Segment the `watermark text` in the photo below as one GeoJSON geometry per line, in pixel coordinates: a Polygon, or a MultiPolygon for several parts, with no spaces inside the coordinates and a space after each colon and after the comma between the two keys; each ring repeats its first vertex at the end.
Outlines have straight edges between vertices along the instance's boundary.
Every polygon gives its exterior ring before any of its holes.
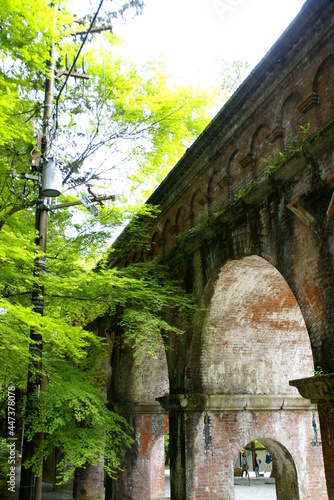
{"type": "Polygon", "coordinates": [[[16,473],[15,464],[16,466],[16,439],[17,441],[16,432],[16,401],[15,386],[8,386],[7,403],[7,439],[8,457],[8,461],[9,471],[7,475],[7,479],[8,491],[15,493],[16,473]]]}
{"type": "Polygon", "coordinates": [[[243,1],[244,0],[214,0],[213,2],[213,6],[215,10],[216,13],[221,21],[225,19],[226,15],[234,11],[243,1]]]}

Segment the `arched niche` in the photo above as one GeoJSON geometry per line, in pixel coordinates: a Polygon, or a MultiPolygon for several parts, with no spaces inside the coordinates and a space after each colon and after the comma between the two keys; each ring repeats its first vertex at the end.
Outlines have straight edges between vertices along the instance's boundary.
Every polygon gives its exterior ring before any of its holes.
{"type": "Polygon", "coordinates": [[[235,150],[230,157],[228,162],[227,171],[227,177],[229,189],[229,193],[230,201],[233,203],[235,196],[242,187],[245,187],[243,179],[244,172],[241,166],[239,161],[241,157],[240,151],[235,150]]]}
{"type": "Polygon", "coordinates": [[[281,124],[283,131],[283,147],[284,151],[288,152],[297,145],[300,135],[301,131],[300,126],[306,126],[304,114],[298,109],[298,104],[302,101],[302,96],[297,92],[293,92],[284,102],[282,107],[281,120],[281,124]]]}
{"type": "Polygon", "coordinates": [[[203,205],[204,205],[203,201],[203,196],[200,190],[196,190],[193,195],[191,201],[190,207],[191,217],[191,226],[193,227],[200,223],[206,215],[206,212],[203,205]]]}
{"type": "Polygon", "coordinates": [[[158,232],[155,232],[152,237],[151,240],[149,255],[150,259],[152,260],[158,253],[158,242],[159,236],[158,232]]]}
{"type": "Polygon", "coordinates": [[[263,172],[265,170],[268,163],[268,158],[272,151],[272,145],[268,142],[267,138],[270,132],[269,127],[265,124],[261,124],[257,129],[252,139],[251,150],[251,156],[253,160],[254,164],[254,176],[256,180],[263,172]]]}
{"type": "Polygon", "coordinates": [[[164,256],[168,255],[169,252],[173,249],[174,245],[174,239],[171,229],[172,231],[172,225],[170,220],[169,219],[165,222],[163,230],[163,252],[164,256]]]}
{"type": "Polygon", "coordinates": [[[325,59],[317,71],[316,76],[314,80],[313,89],[314,93],[319,95],[319,108],[320,122],[321,126],[323,126],[334,117],[334,94],[332,90],[334,86],[334,55],[331,55],[325,59]]]}
{"type": "Polygon", "coordinates": [[[225,168],[221,168],[220,170],[214,170],[210,177],[208,184],[207,194],[208,204],[208,209],[209,215],[225,206],[229,199],[229,186],[228,182],[229,178],[225,168]]]}
{"type": "Polygon", "coordinates": [[[176,216],[175,223],[177,230],[177,234],[179,234],[183,232],[187,227],[186,220],[186,211],[184,207],[182,205],[178,208],[176,216]]]}
{"type": "Polygon", "coordinates": [[[208,207],[209,214],[215,207],[216,207],[219,200],[219,193],[218,195],[219,189],[218,183],[219,179],[219,173],[216,169],[211,175],[209,179],[207,191],[208,207]]]}

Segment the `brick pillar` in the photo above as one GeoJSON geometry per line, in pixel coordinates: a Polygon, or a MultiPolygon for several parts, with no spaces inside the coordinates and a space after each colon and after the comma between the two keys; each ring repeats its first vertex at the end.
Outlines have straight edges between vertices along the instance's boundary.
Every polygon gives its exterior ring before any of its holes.
{"type": "Polygon", "coordinates": [[[104,498],[104,470],[103,463],[100,463],[96,466],[88,465],[83,469],[81,468],[76,470],[74,484],[74,496],[75,500],[100,500],[104,498]]]}
{"type": "Polygon", "coordinates": [[[234,498],[234,465],[241,448],[254,439],[258,439],[271,451],[274,458],[277,500],[296,500],[307,498],[327,499],[321,445],[318,437],[316,408],[298,396],[276,395],[244,395],[187,393],[157,399],[163,407],[170,410],[171,493],[174,500],[217,500],[234,498]]]}
{"type": "Polygon", "coordinates": [[[327,489],[329,500],[334,500],[334,456],[333,452],[334,440],[334,374],[319,375],[303,379],[289,381],[289,384],[297,388],[303,398],[309,399],[314,403],[318,405],[318,409],[324,462],[327,489]]]}
{"type": "Polygon", "coordinates": [[[327,403],[318,403],[318,411],[321,431],[323,452],[324,457],[325,471],[328,495],[330,500],[334,500],[334,461],[333,457],[334,435],[334,400],[327,403]]]}
{"type": "MultiPolygon", "coordinates": [[[[121,413],[125,416],[134,429],[134,445],[126,453],[121,464],[123,471],[118,473],[115,487],[116,493],[112,493],[113,488],[108,485],[106,498],[115,498],[118,500],[146,500],[159,494],[164,494],[165,487],[164,470],[164,443],[163,438],[164,434],[168,432],[168,415],[162,413],[161,408],[152,406],[152,412],[148,413],[148,407],[144,405],[136,405],[136,408],[132,408],[132,413],[125,414],[125,408],[119,408],[121,413]],[[136,414],[134,410],[138,410],[136,414]]],[[[127,410],[131,409],[129,404],[127,410]]]]}
{"type": "Polygon", "coordinates": [[[195,452],[192,446],[191,439],[187,438],[193,426],[193,421],[198,418],[198,411],[205,405],[206,395],[182,394],[175,394],[156,399],[164,409],[169,411],[169,428],[170,450],[170,468],[171,500],[188,500],[193,498],[193,474],[195,470],[195,452]]]}
{"type": "Polygon", "coordinates": [[[186,492],[186,472],[185,449],[185,414],[181,412],[172,410],[169,415],[170,427],[170,470],[171,492],[171,500],[186,500],[187,497],[186,492]]]}

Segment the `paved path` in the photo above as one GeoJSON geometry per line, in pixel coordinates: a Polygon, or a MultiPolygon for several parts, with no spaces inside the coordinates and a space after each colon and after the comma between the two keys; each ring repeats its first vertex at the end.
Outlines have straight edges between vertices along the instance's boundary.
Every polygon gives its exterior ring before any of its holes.
{"type": "Polygon", "coordinates": [[[275,485],[269,484],[259,485],[248,487],[250,486],[240,486],[236,485],[234,489],[235,493],[235,500],[264,500],[262,499],[271,500],[277,500],[275,485]]]}
{"type": "Polygon", "coordinates": [[[247,478],[235,478],[234,482],[235,500],[260,500],[264,499],[269,500],[276,500],[276,493],[275,482],[274,478],[268,477],[261,477],[256,479],[254,473],[250,472],[251,477],[250,480],[247,478]]]}
{"type": "MultiPolygon", "coordinates": [[[[275,500],[277,499],[276,495],[275,480],[269,477],[262,477],[258,479],[255,479],[255,474],[251,473],[251,477],[250,481],[246,478],[235,478],[235,484],[234,488],[235,494],[235,500],[275,500]]],[[[165,498],[170,498],[170,481],[169,470],[166,470],[165,479],[165,498]]]]}
{"type": "MultiPolygon", "coordinates": [[[[247,478],[235,478],[235,484],[234,488],[235,494],[235,500],[277,500],[275,486],[273,478],[261,478],[259,479],[251,478],[250,482],[247,478]]],[[[71,493],[58,491],[52,491],[52,484],[43,483],[43,500],[70,500],[73,498],[71,493]]],[[[170,484],[169,471],[166,471],[165,479],[166,483],[165,498],[170,498],[170,484]]]]}
{"type": "Polygon", "coordinates": [[[44,483],[43,482],[42,499],[45,500],[71,500],[73,499],[73,495],[69,492],[59,491],[54,491],[53,488],[52,484],[44,483]]]}

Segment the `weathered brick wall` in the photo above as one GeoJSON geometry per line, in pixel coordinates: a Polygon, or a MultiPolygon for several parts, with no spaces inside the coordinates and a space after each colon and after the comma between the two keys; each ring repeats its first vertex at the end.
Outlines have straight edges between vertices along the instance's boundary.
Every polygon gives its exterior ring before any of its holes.
{"type": "MultiPolygon", "coordinates": [[[[334,109],[331,105],[333,90],[333,31],[330,22],[332,14],[329,2],[310,1],[305,15],[299,17],[291,31],[279,40],[266,57],[217,116],[154,194],[149,201],[162,206],[162,212],[152,231],[152,248],[145,258],[158,254],[165,258],[178,248],[180,256],[185,254],[199,261],[194,247],[200,248],[201,253],[210,252],[211,262],[194,263],[189,286],[200,297],[207,280],[224,262],[215,255],[213,246],[219,243],[221,256],[227,258],[255,253],[262,256],[278,268],[292,289],[301,307],[311,339],[315,361],[326,370],[334,370],[334,347],[329,335],[319,334],[319,325],[333,325],[333,311],[328,300],[333,291],[328,274],[332,272],[333,246],[333,232],[329,223],[325,244],[320,244],[318,237],[286,207],[299,198],[323,230],[333,187],[332,128],[327,126],[334,117],[334,109]],[[305,137],[301,132],[300,125],[306,127],[310,124],[309,142],[299,157],[287,162],[255,190],[256,195],[245,197],[238,204],[234,200],[276,160],[280,159],[279,153],[297,147],[305,137]],[[180,244],[179,236],[202,221],[210,220],[213,225],[218,210],[226,211],[213,228],[216,237],[209,238],[198,231],[197,244],[180,244]],[[219,221],[221,226],[219,235],[217,227],[219,221]],[[323,138],[316,139],[320,131],[323,138]],[[227,203],[233,203],[229,210],[227,203]]],[[[142,254],[134,248],[134,254],[126,257],[130,261],[142,254]]]]}
{"type": "Polygon", "coordinates": [[[214,291],[207,320],[208,328],[207,345],[200,355],[199,363],[191,362],[188,371],[188,375],[193,372],[193,378],[200,372],[201,378],[202,392],[232,394],[298,394],[297,390],[289,386],[289,380],[313,375],[313,363],[310,342],[303,318],[294,296],[279,272],[265,260],[253,255],[240,260],[230,261],[224,266],[214,287],[214,291]]]}
{"type": "Polygon", "coordinates": [[[165,493],[165,465],[164,442],[164,435],[162,435],[156,442],[153,446],[150,459],[151,477],[151,495],[154,499],[154,497],[164,497],[165,493]]]}
{"type": "Polygon", "coordinates": [[[135,359],[134,350],[131,346],[118,345],[114,347],[113,358],[113,377],[112,381],[113,393],[113,400],[117,402],[126,403],[155,404],[155,398],[161,396],[169,391],[168,375],[166,356],[161,340],[161,349],[157,350],[155,359],[149,356],[140,361],[135,359]]]}
{"type": "MultiPolygon", "coordinates": [[[[156,254],[158,249],[162,255],[165,247],[175,248],[177,241],[176,237],[180,232],[196,224],[199,220],[206,219],[211,211],[223,208],[228,201],[233,202],[237,193],[244,188],[272,163],[272,158],[278,160],[280,152],[288,150],[289,146],[295,147],[302,137],[300,126],[310,125],[310,135],[315,134],[334,118],[334,108],[331,104],[334,79],[333,70],[333,36],[329,22],[325,20],[326,10],[322,7],[323,13],[317,11],[321,19],[316,19],[318,25],[322,25],[321,44],[318,39],[320,33],[314,29],[314,23],[297,23],[295,39],[285,46],[282,39],[272,51],[271,58],[263,61],[263,70],[260,66],[250,75],[250,81],[246,80],[237,93],[226,105],[149,200],[166,207],[153,230],[156,254]],[[302,35],[297,34],[298,28],[302,31],[302,35]]],[[[139,256],[138,249],[134,249],[133,255],[139,256]]]]}
{"type": "Polygon", "coordinates": [[[124,500],[136,499],[137,500],[145,500],[149,499],[160,491],[164,489],[164,467],[162,467],[163,441],[163,437],[168,431],[168,415],[160,414],[139,413],[126,415],[134,430],[135,445],[131,450],[127,452],[123,460],[124,472],[118,474],[116,485],[116,498],[124,500]]]}
{"type": "MultiPolygon", "coordinates": [[[[212,308],[207,317],[214,331],[207,339],[195,324],[183,337],[170,338],[171,351],[167,351],[167,362],[161,357],[162,376],[154,363],[138,368],[125,350],[114,358],[113,395],[117,401],[130,402],[135,415],[138,400],[149,403],[169,390],[170,396],[160,399],[165,411],[170,410],[171,479],[174,498],[233,498],[233,465],[240,448],[253,439],[258,439],[277,455],[277,495],[280,500],[325,498],[321,437],[315,439],[314,430],[318,425],[316,412],[288,383],[291,378],[312,377],[313,368],[319,366],[328,374],[334,373],[334,232],[333,227],[334,147],[334,3],[329,0],[308,0],[301,13],[210,124],[148,201],[161,207],[161,213],[151,229],[151,249],[144,253],[140,247],[114,263],[118,265],[159,256],[195,295],[201,305],[212,308]]],[[[137,452],[148,435],[142,429],[137,435],[139,448],[128,456],[118,498],[146,498],[152,482],[144,473],[137,452]],[[137,480],[145,493],[132,491],[137,480]]],[[[320,420],[329,498],[334,500],[334,485],[331,477],[334,461],[328,436],[332,436],[332,424],[323,411],[333,412],[333,396],[320,405],[320,420]]],[[[143,459],[148,470],[154,444],[151,440],[143,459]]]]}
{"type": "Polygon", "coordinates": [[[116,484],[108,484],[106,498],[129,499],[145,500],[158,495],[164,494],[165,488],[164,459],[164,435],[168,433],[168,413],[163,411],[154,398],[162,396],[169,391],[166,355],[161,343],[161,349],[157,351],[157,358],[145,357],[139,362],[135,355],[134,349],[129,345],[123,345],[119,342],[114,343],[112,358],[112,372],[109,391],[109,396],[115,409],[126,418],[133,428],[134,445],[126,454],[122,463],[125,472],[118,473],[116,484]]]}
{"type": "Polygon", "coordinates": [[[301,410],[282,410],[270,411],[241,410],[199,413],[185,413],[186,441],[186,459],[189,464],[187,478],[187,499],[205,500],[210,499],[234,500],[233,474],[234,464],[240,449],[252,440],[258,439],[270,449],[273,459],[273,468],[278,488],[277,497],[286,500],[299,499],[328,499],[324,474],[321,447],[316,445],[313,419],[316,418],[316,425],[319,430],[316,414],[301,410]]]}

